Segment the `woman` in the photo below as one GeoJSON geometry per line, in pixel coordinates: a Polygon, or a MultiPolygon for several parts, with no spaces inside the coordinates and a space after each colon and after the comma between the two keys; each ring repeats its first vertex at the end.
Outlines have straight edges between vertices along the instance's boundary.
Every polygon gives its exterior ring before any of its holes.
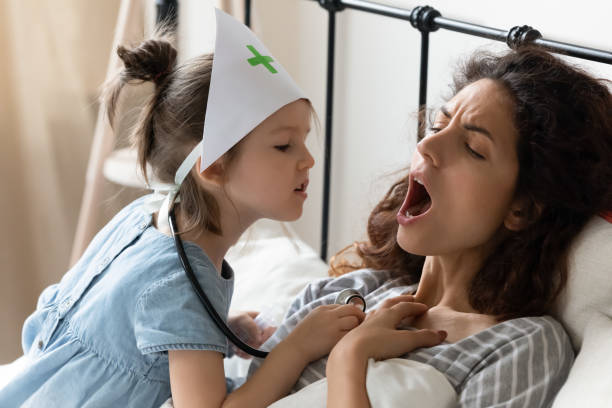
{"type": "Polygon", "coordinates": [[[370,312],[366,320],[335,345],[328,358],[309,365],[296,386],[296,390],[328,374],[328,406],[370,406],[364,380],[368,358],[383,359],[400,356],[433,366],[442,373],[457,392],[459,406],[549,406],[567,376],[574,358],[571,344],[561,325],[547,314],[567,279],[567,252],[572,240],[592,216],[612,207],[612,99],[608,86],[540,49],[527,47],[498,56],[477,53],[461,68],[455,78],[453,97],[437,112],[429,133],[417,146],[408,175],[394,185],[370,215],[368,226],[369,241],[353,245],[359,263],[338,262],[335,270],[364,269],[309,285],[294,302],[283,325],[265,346],[272,347],[316,305],[332,302],[339,290],[353,286],[365,296],[370,312]]]}

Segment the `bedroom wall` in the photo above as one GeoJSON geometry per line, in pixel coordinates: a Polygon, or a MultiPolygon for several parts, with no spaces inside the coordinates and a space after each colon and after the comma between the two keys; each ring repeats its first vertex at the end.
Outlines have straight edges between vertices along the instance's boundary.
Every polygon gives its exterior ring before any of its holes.
{"type": "MultiPolygon", "coordinates": [[[[332,254],[354,240],[365,236],[365,225],[369,211],[396,177],[391,174],[407,165],[415,146],[416,118],[414,114],[418,100],[418,73],[420,46],[420,35],[408,22],[353,10],[346,10],[337,15],[336,70],[333,154],[330,244],[328,253],[332,254]]],[[[321,120],[321,131],[319,135],[312,134],[310,143],[318,163],[313,170],[304,216],[292,225],[308,243],[318,250],[320,243],[320,221],[322,194],[322,152],[324,139],[327,13],[314,0],[253,0],[253,28],[312,99],[321,120]]],[[[517,25],[527,24],[539,29],[545,38],[608,50],[612,50],[612,26],[608,23],[612,11],[612,3],[593,0],[579,2],[565,2],[517,0],[513,2],[432,0],[426,3],[396,0],[383,3],[410,9],[418,5],[427,4],[437,9],[446,17],[505,30],[517,25]]],[[[430,46],[428,102],[440,104],[442,95],[447,94],[452,68],[456,61],[478,47],[503,50],[504,44],[444,30],[430,34],[430,46]]],[[[573,59],[599,75],[612,79],[612,66],[573,59]]]]}

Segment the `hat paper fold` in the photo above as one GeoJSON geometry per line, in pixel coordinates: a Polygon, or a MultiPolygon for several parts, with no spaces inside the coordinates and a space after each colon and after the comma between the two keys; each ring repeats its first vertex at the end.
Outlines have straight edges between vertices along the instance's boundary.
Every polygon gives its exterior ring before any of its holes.
{"type": "Polygon", "coordinates": [[[201,148],[201,172],[205,169],[268,117],[285,105],[301,98],[305,98],[304,94],[290,76],[249,28],[222,11],[216,8],[216,19],[217,23],[214,59],[201,148]]]}

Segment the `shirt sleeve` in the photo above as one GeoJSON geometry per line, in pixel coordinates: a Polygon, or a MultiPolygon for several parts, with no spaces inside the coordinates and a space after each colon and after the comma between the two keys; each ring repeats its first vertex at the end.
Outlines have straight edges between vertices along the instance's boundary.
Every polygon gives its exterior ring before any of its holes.
{"type": "MultiPolygon", "coordinates": [[[[227,339],[213,321],[195,293],[184,271],[180,270],[152,283],[140,296],[136,304],[134,330],[138,349],[144,354],[179,349],[206,350],[217,351],[226,354],[228,347],[227,339]]],[[[231,294],[218,275],[214,268],[201,266],[197,268],[198,279],[205,293],[222,319],[226,322],[231,294]]]]}
{"type": "Polygon", "coordinates": [[[483,359],[479,366],[481,367],[468,377],[459,395],[459,406],[463,408],[492,407],[549,407],[567,377],[574,358],[573,350],[569,339],[559,324],[551,319],[542,321],[538,328],[508,342],[503,346],[496,349],[483,359]]]}

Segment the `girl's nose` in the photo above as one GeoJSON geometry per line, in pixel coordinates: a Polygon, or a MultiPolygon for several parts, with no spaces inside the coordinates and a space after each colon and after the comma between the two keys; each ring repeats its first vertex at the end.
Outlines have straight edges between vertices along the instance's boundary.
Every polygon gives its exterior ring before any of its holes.
{"type": "Polygon", "coordinates": [[[299,164],[299,168],[300,170],[305,169],[309,169],[313,167],[315,163],[315,161],[308,148],[304,145],[304,149],[305,155],[300,161],[299,164]]]}

